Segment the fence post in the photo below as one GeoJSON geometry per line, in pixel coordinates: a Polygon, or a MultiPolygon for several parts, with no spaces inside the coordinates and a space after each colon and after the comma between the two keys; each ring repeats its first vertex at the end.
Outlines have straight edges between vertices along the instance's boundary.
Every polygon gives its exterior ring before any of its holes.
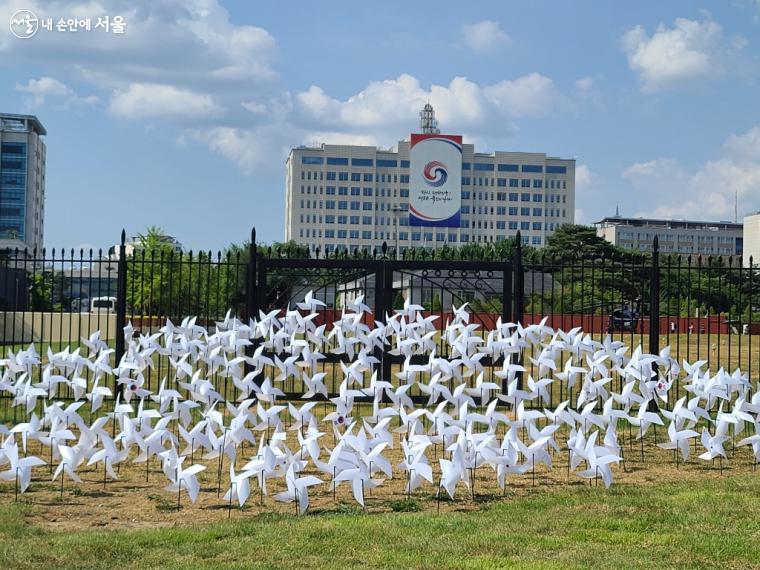
{"type": "Polygon", "coordinates": [[[659,354],[659,338],[660,320],[659,309],[660,287],[659,256],[659,243],[658,236],[655,236],[653,241],[652,250],[652,257],[650,287],[650,298],[649,341],[649,353],[654,354],[659,354]]]}
{"type": "MultiPolygon", "coordinates": [[[[517,323],[523,323],[524,317],[524,272],[522,254],[522,241],[521,232],[518,230],[516,234],[517,243],[514,252],[513,270],[514,276],[514,288],[513,290],[514,298],[512,322],[517,323]]],[[[523,385],[523,376],[522,372],[517,372],[518,385],[518,389],[522,389],[523,385]]],[[[521,351],[517,357],[516,364],[523,364],[523,355],[521,351]]]]}
{"type": "Polygon", "coordinates": [[[514,289],[514,301],[512,319],[515,323],[523,321],[524,313],[524,273],[522,255],[522,242],[521,233],[518,229],[516,236],[517,243],[513,255],[514,289]]]}
{"type": "Polygon", "coordinates": [[[258,316],[258,303],[256,275],[257,275],[257,260],[256,231],[254,226],[251,232],[251,238],[249,246],[249,254],[247,270],[246,293],[246,314],[249,321],[258,316]]]}
{"type": "MultiPolygon", "coordinates": [[[[116,320],[115,365],[119,365],[124,354],[125,350],[125,344],[124,329],[126,326],[126,312],[127,272],[126,247],[126,234],[124,229],[122,229],[117,264],[117,287],[116,320]]],[[[123,387],[121,384],[117,391],[121,392],[123,387]]]]}
{"type": "MultiPolygon", "coordinates": [[[[395,266],[394,262],[389,259],[387,242],[383,242],[381,249],[381,257],[377,262],[375,278],[376,282],[374,316],[375,321],[386,322],[385,314],[393,311],[393,277],[395,266]]],[[[381,362],[381,379],[387,381],[391,381],[392,375],[392,360],[389,355],[387,350],[383,348],[380,358],[381,362]]],[[[386,400],[388,395],[383,395],[386,400]]]]}

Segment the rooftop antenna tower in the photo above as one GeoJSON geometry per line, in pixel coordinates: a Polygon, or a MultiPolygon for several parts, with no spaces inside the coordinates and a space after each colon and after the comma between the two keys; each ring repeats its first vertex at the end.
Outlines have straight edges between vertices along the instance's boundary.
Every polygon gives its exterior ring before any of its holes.
{"type": "Polygon", "coordinates": [[[441,132],[438,128],[438,122],[435,118],[435,114],[432,105],[428,102],[423,108],[419,115],[420,117],[420,127],[422,133],[434,134],[438,134],[441,132]]]}

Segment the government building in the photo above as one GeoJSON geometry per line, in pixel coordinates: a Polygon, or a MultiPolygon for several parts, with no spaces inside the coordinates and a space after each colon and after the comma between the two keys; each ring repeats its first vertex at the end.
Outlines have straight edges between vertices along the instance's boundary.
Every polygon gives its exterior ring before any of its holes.
{"type": "Polygon", "coordinates": [[[615,245],[627,249],[651,252],[654,238],[658,236],[658,246],[661,253],[678,255],[695,260],[701,256],[705,260],[709,257],[736,258],[739,264],[743,253],[743,227],[741,223],[686,220],[677,220],[622,217],[618,214],[596,221],[597,235],[615,245]]]}
{"type": "MultiPolygon", "coordinates": [[[[543,153],[503,152],[477,153],[472,144],[463,144],[461,151],[461,202],[458,227],[411,226],[409,222],[410,170],[410,140],[402,140],[388,150],[370,146],[320,144],[314,147],[300,146],[291,150],[286,162],[286,238],[326,253],[338,250],[372,249],[386,243],[400,252],[411,247],[431,250],[448,244],[453,247],[470,243],[492,243],[514,237],[519,230],[525,244],[542,247],[550,235],[562,224],[574,223],[575,197],[575,160],[550,157],[543,153]]],[[[421,133],[439,133],[432,108],[428,103],[420,114],[421,133]]]]}
{"type": "Polygon", "coordinates": [[[8,249],[26,252],[41,250],[43,246],[44,224],[46,147],[42,137],[46,134],[46,130],[34,115],[0,114],[0,249],[8,249]]]}

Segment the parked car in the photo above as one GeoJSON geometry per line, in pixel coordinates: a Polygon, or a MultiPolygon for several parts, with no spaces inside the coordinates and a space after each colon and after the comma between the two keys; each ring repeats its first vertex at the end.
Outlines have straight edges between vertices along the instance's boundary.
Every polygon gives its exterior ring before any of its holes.
{"type": "Polygon", "coordinates": [[[608,332],[635,332],[638,324],[639,316],[638,312],[630,308],[625,307],[625,308],[615,310],[611,313],[608,325],[608,332]]]}
{"type": "Polygon", "coordinates": [[[82,298],[78,298],[72,299],[71,304],[71,311],[74,312],[87,313],[90,309],[90,300],[87,296],[82,298]]]}
{"type": "Polygon", "coordinates": [[[90,312],[95,313],[116,313],[116,297],[96,297],[91,300],[90,307],[90,312]]]}

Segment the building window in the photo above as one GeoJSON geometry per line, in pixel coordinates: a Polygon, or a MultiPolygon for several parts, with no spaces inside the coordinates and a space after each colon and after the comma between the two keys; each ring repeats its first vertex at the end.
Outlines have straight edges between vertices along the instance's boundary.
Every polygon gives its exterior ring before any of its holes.
{"type": "Polygon", "coordinates": [[[391,159],[377,159],[377,167],[391,167],[395,168],[398,164],[397,160],[391,159]]]}
{"type": "Polygon", "coordinates": [[[539,165],[528,165],[524,164],[521,168],[522,173],[523,172],[534,173],[542,173],[543,171],[543,166],[539,165]]]}
{"type": "Polygon", "coordinates": [[[533,188],[542,188],[542,180],[540,179],[534,179],[533,182],[533,188]]]}
{"type": "Polygon", "coordinates": [[[474,165],[474,170],[477,171],[493,171],[494,169],[494,164],[492,163],[480,163],[476,162],[474,165]]]}
{"type": "Polygon", "coordinates": [[[549,174],[566,174],[567,170],[566,166],[557,166],[547,165],[546,168],[546,173],[549,174]]]}
{"type": "Polygon", "coordinates": [[[373,166],[373,159],[357,158],[352,158],[351,161],[351,165],[354,166],[369,167],[373,166]]]}
{"type": "Polygon", "coordinates": [[[503,172],[518,172],[518,165],[514,164],[499,164],[498,167],[498,171],[503,172]]]}
{"type": "Polygon", "coordinates": [[[322,165],[323,163],[323,157],[317,156],[302,156],[302,164],[313,165],[322,165]]]}
{"type": "Polygon", "coordinates": [[[327,165],[334,165],[347,166],[348,164],[348,158],[338,157],[327,157],[327,165]]]}
{"type": "Polygon", "coordinates": [[[341,181],[348,181],[348,172],[339,172],[338,175],[338,180],[341,181]]]}
{"type": "Polygon", "coordinates": [[[530,179],[522,179],[521,182],[521,187],[526,188],[530,188],[530,179]]]}

